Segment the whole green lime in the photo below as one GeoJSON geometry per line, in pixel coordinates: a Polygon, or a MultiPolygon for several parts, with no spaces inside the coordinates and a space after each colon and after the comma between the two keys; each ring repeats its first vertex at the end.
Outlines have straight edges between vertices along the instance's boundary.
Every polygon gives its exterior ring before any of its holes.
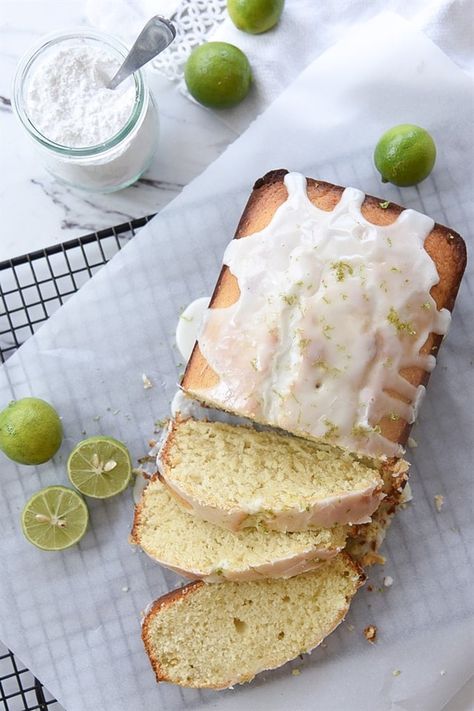
{"type": "Polygon", "coordinates": [[[200,103],[208,107],[218,109],[228,108],[234,106],[242,101],[248,93],[251,82],[251,72],[250,65],[246,56],[243,52],[232,44],[221,42],[208,42],[194,49],[186,62],[184,75],[187,87],[192,96],[200,103]]]}
{"type": "Polygon", "coordinates": [[[43,463],[51,459],[60,447],[62,439],[62,426],[58,415],[54,408],[42,399],[29,397],[16,401],[12,401],[0,414],[0,449],[12,460],[18,463],[29,465],[35,465],[43,463]]]}
{"type": "Polygon", "coordinates": [[[375,149],[374,156],[375,165],[382,177],[382,182],[389,182],[401,187],[416,185],[427,177],[431,172],[434,166],[436,158],[436,146],[430,134],[424,129],[416,125],[408,124],[401,124],[390,129],[382,135],[375,149]]]}
{"type": "Polygon", "coordinates": [[[253,34],[258,34],[266,32],[277,24],[281,16],[284,5],[284,0],[227,0],[227,7],[229,15],[232,21],[237,28],[245,32],[253,34]]]}

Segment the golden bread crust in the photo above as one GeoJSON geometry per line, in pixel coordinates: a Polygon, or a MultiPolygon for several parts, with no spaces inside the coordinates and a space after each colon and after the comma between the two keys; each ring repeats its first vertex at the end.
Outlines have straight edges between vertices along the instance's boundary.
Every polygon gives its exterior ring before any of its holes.
{"type": "Polygon", "coordinates": [[[203,581],[198,580],[187,584],[182,587],[166,593],[162,596],[153,602],[143,621],[141,633],[142,639],[157,681],[170,681],[163,670],[161,670],[159,661],[154,654],[152,645],[149,636],[149,626],[154,616],[159,613],[162,608],[170,605],[184,598],[205,584],[203,581]]]}
{"type": "MultiPolygon", "coordinates": [[[[439,283],[432,288],[431,294],[439,309],[445,308],[452,311],[466,263],[466,246],[460,235],[444,226],[435,224],[425,241],[425,249],[434,261],[440,277],[439,283]]],[[[288,170],[281,169],[269,172],[256,182],[238,225],[234,239],[240,239],[261,230],[269,224],[275,211],[287,198],[287,191],[283,181],[288,170]]],[[[188,392],[210,388],[218,383],[219,377],[205,359],[196,342],[181,383],[182,388],[188,392]]],[[[320,209],[329,211],[335,208],[345,188],[307,177],[307,190],[309,199],[320,209]]],[[[238,299],[240,294],[238,282],[227,266],[223,266],[210,302],[210,308],[231,306],[238,299]]],[[[362,214],[370,222],[377,225],[388,225],[395,221],[405,208],[390,202],[386,208],[381,208],[381,199],[367,195],[362,206],[362,214]]],[[[401,419],[395,421],[385,416],[378,424],[384,437],[405,446],[412,425],[401,419]]],[[[429,373],[419,368],[403,368],[400,374],[414,386],[427,385],[429,373]]],[[[436,356],[443,337],[431,333],[420,352],[436,356]]],[[[390,392],[395,397],[403,399],[398,393],[390,392]]]]}

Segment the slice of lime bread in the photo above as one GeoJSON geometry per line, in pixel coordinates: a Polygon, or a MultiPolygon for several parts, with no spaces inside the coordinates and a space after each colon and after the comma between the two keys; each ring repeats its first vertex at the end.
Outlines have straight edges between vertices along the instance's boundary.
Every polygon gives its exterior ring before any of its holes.
{"type": "Polygon", "coordinates": [[[187,687],[221,689],[249,681],[261,671],[278,667],[299,655],[310,651],[322,642],[346,616],[352,598],[365,579],[362,569],[344,552],[313,571],[287,579],[270,579],[248,582],[225,582],[211,586],[198,581],[167,594],[155,601],[143,621],[142,638],[158,681],[167,681],[187,687]]]}
{"type": "Polygon", "coordinates": [[[130,542],[138,545],[153,559],[180,574],[193,579],[200,578],[208,582],[220,582],[224,579],[238,581],[255,580],[264,577],[290,577],[313,569],[324,560],[334,556],[344,548],[348,527],[334,527],[330,529],[313,529],[306,532],[287,533],[249,529],[234,533],[210,523],[191,516],[180,508],[176,501],[156,475],[150,480],[136,508],[130,542]]]}
{"type": "Polygon", "coordinates": [[[368,521],[384,496],[382,478],[376,464],[368,465],[346,453],[332,448],[328,450],[310,441],[271,431],[258,431],[249,427],[186,419],[172,421],[158,458],[158,466],[164,481],[183,506],[196,516],[235,531],[248,527],[263,526],[271,530],[296,531],[315,526],[328,527],[350,523],[363,523],[368,521]]]}

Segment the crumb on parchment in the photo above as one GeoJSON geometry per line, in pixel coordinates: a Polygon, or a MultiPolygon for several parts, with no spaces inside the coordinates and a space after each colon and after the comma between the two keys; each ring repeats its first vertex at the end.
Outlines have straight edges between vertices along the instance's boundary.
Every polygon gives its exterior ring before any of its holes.
{"type": "Polygon", "coordinates": [[[151,381],[146,374],[143,373],[142,376],[142,380],[144,389],[149,389],[153,387],[153,385],[151,381]]]}
{"type": "Polygon", "coordinates": [[[362,557],[361,563],[363,567],[372,565],[377,564],[384,565],[386,561],[385,557],[375,552],[369,551],[362,557]]]}
{"type": "Polygon", "coordinates": [[[299,676],[301,674],[301,670],[298,668],[294,668],[291,673],[292,673],[293,676],[299,676]]]}
{"type": "Polygon", "coordinates": [[[371,643],[375,643],[377,638],[377,627],[374,625],[368,625],[364,630],[364,635],[369,642],[371,643]]]}
{"type": "Polygon", "coordinates": [[[434,501],[436,509],[438,513],[442,510],[444,503],[444,496],[439,494],[434,496],[434,501]]]}
{"type": "Polygon", "coordinates": [[[392,671],[392,675],[395,676],[399,676],[401,674],[401,670],[397,669],[395,669],[392,671]]]}
{"type": "Polygon", "coordinates": [[[385,576],[383,582],[383,583],[385,587],[389,587],[393,585],[393,578],[390,576],[385,576]]]}

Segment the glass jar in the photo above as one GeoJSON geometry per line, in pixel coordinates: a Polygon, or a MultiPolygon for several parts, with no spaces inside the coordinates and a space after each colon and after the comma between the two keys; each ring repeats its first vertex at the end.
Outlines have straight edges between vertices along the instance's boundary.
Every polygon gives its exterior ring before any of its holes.
{"type": "Polygon", "coordinates": [[[141,69],[134,73],[135,99],[131,113],[125,124],[117,133],[98,145],[77,148],[58,144],[45,137],[33,124],[29,116],[26,98],[29,81],[40,62],[56,49],[88,45],[105,50],[121,64],[127,53],[127,48],[118,40],[101,32],[84,28],[49,35],[25,55],[20,62],[14,79],[13,104],[15,112],[39,153],[46,169],[56,178],[72,186],[94,192],[110,192],[122,189],[134,183],[149,167],[157,147],[159,131],[158,111],[141,69]]]}

